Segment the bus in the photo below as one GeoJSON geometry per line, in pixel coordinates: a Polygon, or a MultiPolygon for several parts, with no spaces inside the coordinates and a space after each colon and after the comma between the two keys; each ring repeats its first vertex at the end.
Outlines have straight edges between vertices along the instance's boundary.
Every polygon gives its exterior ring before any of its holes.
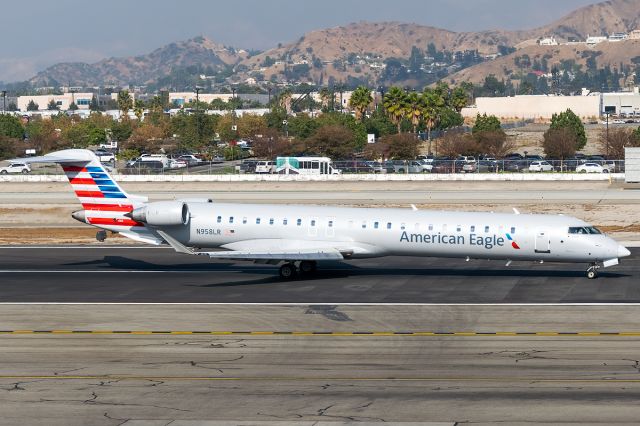
{"type": "Polygon", "coordinates": [[[294,175],[292,174],[307,175],[325,175],[340,174],[341,171],[333,167],[331,159],[326,157],[278,157],[276,163],[276,173],[281,174],[294,175]]]}

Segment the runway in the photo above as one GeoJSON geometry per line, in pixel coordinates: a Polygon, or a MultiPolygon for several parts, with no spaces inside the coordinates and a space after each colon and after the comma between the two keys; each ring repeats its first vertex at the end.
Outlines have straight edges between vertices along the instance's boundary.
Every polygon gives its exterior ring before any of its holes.
{"type": "Polygon", "coordinates": [[[640,303],[640,250],[634,248],[632,257],[625,259],[620,266],[601,271],[601,279],[590,281],[584,277],[585,265],[516,263],[507,268],[503,262],[475,261],[429,258],[388,258],[347,262],[322,263],[316,276],[298,278],[292,281],[280,281],[276,267],[246,263],[232,263],[176,254],[173,250],[164,248],[125,248],[104,246],[62,247],[57,248],[17,247],[0,247],[0,302],[78,302],[101,303],[327,303],[339,304],[350,303],[431,303],[454,304],[477,303],[503,304],[526,303],[640,303]]]}
{"type": "Polygon", "coordinates": [[[216,426],[243,425],[285,426],[310,422],[416,422],[446,425],[461,424],[633,424],[639,416],[640,383],[637,354],[640,349],[640,338],[605,335],[466,336],[348,335],[355,330],[411,331],[420,329],[497,331],[518,330],[529,332],[548,330],[551,325],[609,333],[637,328],[638,306],[622,306],[613,312],[611,306],[492,306],[376,306],[154,305],[16,305],[0,306],[0,322],[3,328],[61,328],[163,330],[217,328],[221,330],[334,330],[344,335],[285,335],[61,334],[0,334],[0,424],[61,425],[151,425],[216,426]]]}

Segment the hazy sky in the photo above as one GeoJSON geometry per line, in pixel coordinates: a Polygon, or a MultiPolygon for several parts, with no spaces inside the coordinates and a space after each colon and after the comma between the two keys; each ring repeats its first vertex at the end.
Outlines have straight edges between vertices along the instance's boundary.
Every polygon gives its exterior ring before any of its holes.
{"type": "Polygon", "coordinates": [[[3,2],[0,53],[0,80],[11,81],[28,79],[38,71],[57,62],[70,61],[95,62],[105,57],[144,54],[167,43],[202,35],[224,44],[242,48],[265,49],[294,40],[310,30],[335,26],[358,21],[402,21],[434,26],[457,31],[470,31],[495,28],[512,29],[532,28],[548,23],[581,6],[598,2],[594,0],[318,0],[237,0],[231,1],[195,0],[108,0],[101,2],[90,0],[32,0],[27,2],[3,2]]]}

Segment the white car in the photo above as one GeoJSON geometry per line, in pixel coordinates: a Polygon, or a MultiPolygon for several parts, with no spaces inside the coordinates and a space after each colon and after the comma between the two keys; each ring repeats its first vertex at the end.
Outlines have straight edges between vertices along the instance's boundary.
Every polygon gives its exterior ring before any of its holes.
{"type": "Polygon", "coordinates": [[[586,163],[576,167],[576,172],[579,173],[609,173],[609,169],[608,168],[596,163],[586,163]]]}
{"type": "Polygon", "coordinates": [[[529,168],[529,172],[550,172],[554,171],[554,169],[552,165],[546,161],[534,161],[530,164],[529,168]]]}
{"type": "Polygon", "coordinates": [[[109,163],[114,164],[116,160],[115,155],[111,152],[104,150],[99,149],[95,151],[95,153],[101,163],[109,163]]]}
{"type": "Polygon", "coordinates": [[[27,174],[31,172],[31,169],[29,164],[23,163],[12,163],[8,166],[0,168],[0,174],[5,175],[12,173],[14,174],[18,173],[27,174]]]}
{"type": "Polygon", "coordinates": [[[275,173],[276,169],[276,162],[272,161],[259,161],[256,165],[255,173],[260,174],[270,174],[275,173]]]}
{"type": "Polygon", "coordinates": [[[188,163],[182,160],[173,159],[169,159],[169,168],[172,169],[186,168],[188,163]]]}

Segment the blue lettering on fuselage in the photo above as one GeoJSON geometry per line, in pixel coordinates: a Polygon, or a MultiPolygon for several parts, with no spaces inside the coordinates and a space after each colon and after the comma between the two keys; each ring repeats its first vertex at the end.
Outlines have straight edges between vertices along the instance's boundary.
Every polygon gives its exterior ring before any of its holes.
{"type": "Polygon", "coordinates": [[[490,250],[496,247],[504,247],[505,239],[494,234],[485,236],[480,236],[476,234],[470,234],[468,238],[462,235],[451,235],[439,233],[437,234],[420,234],[414,233],[410,234],[403,230],[400,240],[401,243],[440,245],[465,245],[468,241],[470,246],[477,246],[490,250]]]}

